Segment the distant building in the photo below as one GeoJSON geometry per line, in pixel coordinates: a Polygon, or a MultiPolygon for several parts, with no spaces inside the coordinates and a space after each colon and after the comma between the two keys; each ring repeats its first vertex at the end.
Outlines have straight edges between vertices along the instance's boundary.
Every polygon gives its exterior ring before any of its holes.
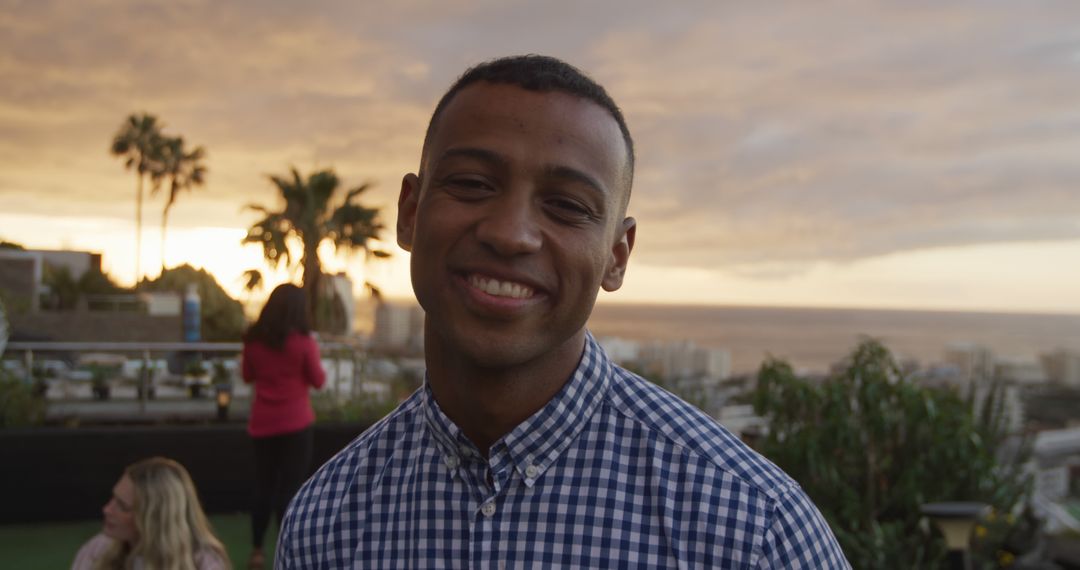
{"type": "Polygon", "coordinates": [[[321,282],[322,295],[320,302],[319,322],[320,330],[329,333],[339,335],[348,335],[354,331],[356,316],[356,302],[353,292],[353,282],[345,272],[334,274],[323,274],[321,282]]]}
{"type": "Polygon", "coordinates": [[[653,375],[666,380],[674,380],[687,377],[704,376],[720,379],[730,376],[730,353],[724,350],[700,347],[691,341],[686,340],[665,343],[655,342],[646,344],[641,347],[639,354],[639,366],[646,375],[653,375]]]}
{"type": "Polygon", "coordinates": [[[40,306],[40,298],[44,288],[42,281],[44,270],[44,264],[41,254],[29,251],[0,249],[0,288],[12,311],[25,310],[36,312],[40,306]]]}
{"type": "Polygon", "coordinates": [[[101,271],[101,254],[92,252],[59,250],[26,250],[0,249],[0,288],[11,303],[21,310],[38,311],[41,307],[41,297],[49,292],[44,280],[46,267],[67,270],[73,279],[77,280],[90,270],[101,271]]]}
{"type": "Polygon", "coordinates": [[[987,381],[994,378],[994,356],[990,348],[974,343],[955,343],[946,347],[945,356],[945,363],[954,366],[957,372],[956,379],[962,385],[967,385],[974,381],[987,381]]]}
{"type": "Polygon", "coordinates": [[[742,440],[746,441],[754,437],[768,432],[768,422],[762,417],[756,414],[752,405],[742,404],[722,406],[715,418],[727,429],[742,440]]]}
{"type": "Polygon", "coordinates": [[[627,365],[636,366],[640,356],[640,342],[629,340],[618,337],[603,337],[596,340],[608,356],[612,361],[620,365],[627,365]]]}
{"type": "Polygon", "coordinates": [[[83,251],[17,250],[0,249],[0,291],[7,302],[8,335],[11,341],[28,340],[59,341],[166,342],[182,340],[181,299],[176,293],[150,293],[84,296],[73,310],[45,310],[41,301],[51,293],[44,279],[47,268],[66,270],[76,282],[89,271],[101,271],[101,254],[83,251]]]}
{"type": "Polygon", "coordinates": [[[1052,352],[1041,355],[1041,362],[1048,380],[1069,387],[1080,388],[1080,353],[1063,349],[1059,349],[1052,352]]]}
{"type": "Polygon", "coordinates": [[[375,319],[372,345],[376,350],[411,353],[421,353],[423,348],[424,312],[417,304],[402,304],[387,302],[380,302],[375,311],[375,319]]]}
{"type": "Polygon", "coordinates": [[[1041,363],[1031,360],[1016,358],[1001,358],[994,363],[994,379],[1013,384],[1040,384],[1047,381],[1047,376],[1041,363]]]}

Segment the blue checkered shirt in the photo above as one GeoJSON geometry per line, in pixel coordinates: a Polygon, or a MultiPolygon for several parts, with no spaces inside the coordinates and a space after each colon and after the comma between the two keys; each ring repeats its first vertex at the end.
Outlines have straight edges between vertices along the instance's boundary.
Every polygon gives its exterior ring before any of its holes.
{"type": "Polygon", "coordinates": [[[798,484],[703,413],[661,389],[611,363],[590,335],[578,367],[564,387],[547,405],[491,446],[487,460],[442,411],[426,385],[325,464],[301,489],[289,507],[278,541],[277,569],[402,568],[740,568],[829,569],[850,568],[829,527],[798,484]]]}

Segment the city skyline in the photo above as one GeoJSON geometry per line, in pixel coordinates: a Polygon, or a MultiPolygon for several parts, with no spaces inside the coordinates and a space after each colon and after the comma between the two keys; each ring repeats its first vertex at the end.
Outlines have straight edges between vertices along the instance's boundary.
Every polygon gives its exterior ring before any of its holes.
{"type": "MultiPolygon", "coordinates": [[[[182,195],[171,212],[167,265],[189,262],[213,272],[229,292],[240,297],[243,270],[264,267],[258,247],[238,243],[258,214],[242,210],[244,203],[277,204],[267,175],[334,167],[347,187],[375,182],[366,204],[383,207],[384,223],[392,230],[400,175],[416,169],[424,128],[436,98],[471,63],[510,53],[545,53],[567,59],[602,82],[624,109],[640,158],[630,211],[640,225],[624,291],[601,296],[602,301],[1062,312],[1080,312],[1080,220],[1079,112],[1073,102],[1080,89],[1080,6],[1067,2],[852,3],[683,6],[679,11],[638,2],[530,4],[405,3],[375,7],[344,2],[143,4],[105,1],[83,4],[6,2],[0,22],[0,133],[0,238],[33,247],[102,251],[106,270],[128,285],[133,272],[134,176],[108,153],[108,142],[128,114],[147,111],[164,120],[166,132],[208,149],[207,186],[182,195]]],[[[395,259],[363,268],[362,255],[345,260],[326,250],[328,271],[347,270],[358,284],[369,278],[392,297],[410,297],[407,257],[388,230],[383,241],[395,259]]],[[[159,266],[160,195],[145,204],[142,268],[153,277],[159,266]]],[[[270,272],[271,284],[288,276],[270,272]]]]}

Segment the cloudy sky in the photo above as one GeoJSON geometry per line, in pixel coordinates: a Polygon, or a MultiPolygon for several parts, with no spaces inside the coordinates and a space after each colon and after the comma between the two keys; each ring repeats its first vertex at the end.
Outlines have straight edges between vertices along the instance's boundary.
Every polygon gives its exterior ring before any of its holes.
{"type": "MultiPolygon", "coordinates": [[[[134,269],[134,176],[107,152],[110,139],[128,113],[148,110],[166,123],[166,131],[207,147],[209,184],[181,197],[171,216],[166,261],[207,267],[235,292],[243,269],[260,266],[259,250],[238,243],[256,214],[242,209],[249,202],[276,205],[267,174],[332,166],[349,186],[374,181],[368,204],[382,206],[391,227],[401,174],[415,169],[427,116],[444,89],[468,65],[503,54],[544,53],[567,59],[601,81],[624,109],[640,155],[631,211],[640,225],[626,288],[604,300],[776,305],[863,306],[984,310],[1080,312],[1080,3],[1072,1],[884,2],[686,2],[662,8],[657,2],[215,2],[199,0],[161,2],[0,0],[0,237],[33,247],[102,250],[108,271],[130,283],[134,269]]],[[[409,296],[407,258],[386,234],[396,260],[365,270],[361,258],[329,260],[332,269],[345,269],[359,282],[370,278],[393,295],[409,296]]],[[[142,266],[153,274],[161,264],[159,224],[163,198],[157,195],[146,204],[142,266]]]]}

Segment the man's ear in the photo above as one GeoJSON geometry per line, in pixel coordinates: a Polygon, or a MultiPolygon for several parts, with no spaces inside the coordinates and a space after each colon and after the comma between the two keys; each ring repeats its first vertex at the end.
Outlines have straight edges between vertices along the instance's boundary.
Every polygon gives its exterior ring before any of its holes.
{"type": "Polygon", "coordinates": [[[622,221],[618,236],[613,245],[609,265],[606,269],[601,285],[604,290],[610,292],[618,290],[622,285],[631,251],[634,244],[636,232],[636,220],[630,216],[622,221]]]}
{"type": "Polygon", "coordinates": [[[417,175],[410,173],[403,176],[398,202],[398,209],[396,229],[397,233],[397,243],[403,250],[411,252],[413,240],[413,235],[420,192],[420,181],[417,175]]]}

